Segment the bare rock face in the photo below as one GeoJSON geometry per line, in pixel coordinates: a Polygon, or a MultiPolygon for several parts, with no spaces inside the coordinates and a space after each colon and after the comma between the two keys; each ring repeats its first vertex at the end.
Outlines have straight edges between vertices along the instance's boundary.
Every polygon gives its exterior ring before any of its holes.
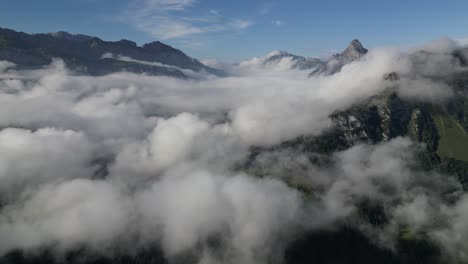
{"type": "Polygon", "coordinates": [[[359,40],[355,39],[351,41],[351,42],[346,49],[341,55],[347,59],[349,61],[353,61],[358,59],[364,55],[368,52],[368,50],[364,48],[359,40]]]}
{"type": "Polygon", "coordinates": [[[345,135],[348,145],[354,145],[358,143],[368,143],[372,144],[390,140],[395,137],[408,135],[418,141],[426,143],[429,149],[434,149],[437,141],[437,135],[433,120],[425,107],[403,101],[393,93],[384,94],[371,98],[371,100],[366,104],[354,107],[346,111],[336,113],[331,116],[331,118],[337,128],[345,135]]]}
{"type": "Polygon", "coordinates": [[[343,66],[349,63],[357,60],[364,56],[369,51],[363,47],[360,41],[354,38],[350,43],[346,49],[341,53],[333,55],[331,58],[315,70],[309,74],[309,77],[321,75],[331,75],[336,73],[340,71],[343,66]]]}
{"type": "Polygon", "coordinates": [[[347,145],[351,146],[360,143],[366,143],[371,144],[376,143],[382,140],[383,135],[381,127],[382,119],[378,112],[376,107],[371,107],[367,109],[354,110],[354,109],[333,114],[331,118],[338,130],[342,131],[347,142],[347,145]]]}

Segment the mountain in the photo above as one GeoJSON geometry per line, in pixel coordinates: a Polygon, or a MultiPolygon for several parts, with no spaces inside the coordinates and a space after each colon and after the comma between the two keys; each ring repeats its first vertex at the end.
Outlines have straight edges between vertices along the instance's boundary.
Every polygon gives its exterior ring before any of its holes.
{"type": "Polygon", "coordinates": [[[337,54],[333,55],[330,59],[321,65],[315,70],[311,72],[309,76],[327,75],[331,75],[340,71],[343,66],[354,61],[358,60],[366,54],[367,54],[368,50],[364,48],[360,41],[355,38],[342,53],[337,54]]]}
{"type": "Polygon", "coordinates": [[[92,39],[94,37],[90,36],[81,34],[71,34],[67,32],[63,31],[57,31],[59,32],[47,33],[47,34],[52,36],[58,39],[62,39],[74,41],[87,41],[92,39]]]}
{"type": "MultiPolygon", "coordinates": [[[[345,110],[337,111],[330,115],[332,125],[329,131],[319,136],[304,135],[271,147],[253,147],[244,168],[250,173],[263,177],[279,177],[291,186],[300,190],[311,199],[321,199],[321,189],[306,181],[311,172],[308,167],[301,168],[302,163],[298,162],[296,166],[271,168],[264,165],[265,157],[272,156],[274,161],[275,153],[290,153],[296,157],[303,157],[316,166],[324,168],[334,168],[335,153],[347,150],[359,144],[376,145],[400,137],[409,137],[412,141],[423,143],[423,147],[418,151],[412,169],[416,172],[422,172],[430,185],[432,173],[441,173],[447,182],[455,182],[461,184],[442,191],[438,198],[448,203],[453,203],[468,191],[468,73],[466,56],[468,49],[456,51],[448,55],[454,63],[464,67],[460,71],[438,76],[437,80],[446,84],[454,90],[454,96],[444,102],[420,102],[403,98],[397,92],[402,76],[394,71],[382,77],[389,83],[384,91],[345,110]]],[[[411,234],[413,230],[403,227],[398,234],[392,252],[377,246],[364,237],[361,230],[348,224],[354,220],[364,226],[369,225],[383,233],[385,224],[391,218],[388,207],[383,202],[364,200],[358,205],[356,213],[341,223],[337,223],[335,229],[326,231],[321,230],[308,232],[292,243],[286,252],[287,263],[349,263],[370,263],[376,262],[389,263],[452,263],[442,258],[439,245],[428,236],[411,234]],[[355,252],[366,252],[364,257],[355,252]]],[[[359,43],[353,41],[346,51],[335,57],[342,62],[357,60],[367,52],[359,43]]],[[[416,63],[421,60],[420,56],[431,56],[428,52],[412,56],[416,63]]]]}
{"type": "Polygon", "coordinates": [[[21,69],[39,68],[49,64],[53,58],[61,58],[67,65],[72,70],[82,74],[101,75],[123,71],[138,73],[144,73],[152,75],[164,75],[176,77],[187,77],[186,70],[197,72],[204,72],[221,76],[221,71],[213,69],[204,65],[197,60],[190,57],[181,51],[158,41],[145,44],[140,47],[134,42],[128,40],[112,41],[105,41],[95,37],[78,34],[74,35],[63,31],[45,34],[28,34],[7,29],[0,28],[0,59],[15,63],[21,69]]]}
{"type": "MultiPolygon", "coordinates": [[[[408,137],[417,142],[424,143],[426,148],[425,153],[431,160],[421,160],[421,167],[441,170],[448,174],[452,174],[458,177],[468,191],[468,70],[446,76],[441,80],[454,90],[454,96],[443,102],[432,103],[410,100],[400,97],[397,92],[400,78],[398,73],[393,72],[382,77],[391,83],[383,92],[365,100],[345,110],[335,112],[329,116],[332,122],[332,129],[320,136],[305,135],[268,148],[254,148],[253,155],[247,163],[257,172],[255,157],[261,153],[286,149],[292,149],[297,153],[319,153],[325,155],[338,151],[346,150],[358,144],[378,144],[399,137],[408,137]]],[[[463,63],[463,59],[459,62],[463,63]]]]}
{"type": "Polygon", "coordinates": [[[308,70],[315,69],[324,63],[319,58],[308,58],[292,54],[285,51],[273,51],[260,58],[255,57],[249,60],[240,63],[240,66],[249,67],[259,67],[264,69],[281,70],[308,70]]]}

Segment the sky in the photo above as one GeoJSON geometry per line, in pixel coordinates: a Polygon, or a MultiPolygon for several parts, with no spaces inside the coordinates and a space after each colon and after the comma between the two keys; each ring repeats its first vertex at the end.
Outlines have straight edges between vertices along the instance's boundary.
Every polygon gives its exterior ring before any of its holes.
{"type": "Polygon", "coordinates": [[[377,1],[373,0],[301,0],[291,1],[281,0],[263,1],[241,0],[233,1],[199,0],[43,0],[0,0],[0,26],[29,33],[55,32],[60,30],[97,36],[105,40],[129,39],[141,44],[159,40],[182,50],[191,56],[200,59],[216,59],[228,62],[234,62],[255,56],[260,56],[274,50],[285,50],[295,54],[312,57],[324,57],[344,48],[351,40],[357,38],[367,47],[402,45],[415,45],[441,37],[464,38],[468,36],[468,17],[465,13],[468,9],[468,1],[460,0],[412,0],[377,1]]]}

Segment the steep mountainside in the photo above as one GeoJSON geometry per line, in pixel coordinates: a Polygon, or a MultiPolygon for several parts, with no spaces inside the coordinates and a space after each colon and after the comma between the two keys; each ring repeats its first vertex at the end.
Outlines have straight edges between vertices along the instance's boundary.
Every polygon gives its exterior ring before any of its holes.
{"type": "Polygon", "coordinates": [[[220,71],[208,67],[188,56],[181,51],[158,41],[146,44],[140,47],[134,42],[128,40],[112,41],[104,41],[98,38],[84,35],[73,35],[66,32],[60,32],[45,34],[28,34],[7,29],[0,28],[0,59],[15,63],[20,68],[35,68],[44,66],[50,63],[53,58],[62,58],[70,69],[84,74],[101,75],[121,71],[140,73],[145,73],[153,75],[166,75],[178,77],[187,77],[182,71],[187,70],[198,72],[205,72],[213,74],[221,74],[220,71]],[[133,60],[124,60],[111,56],[102,56],[106,54],[112,54],[116,56],[124,56],[133,60]]]}

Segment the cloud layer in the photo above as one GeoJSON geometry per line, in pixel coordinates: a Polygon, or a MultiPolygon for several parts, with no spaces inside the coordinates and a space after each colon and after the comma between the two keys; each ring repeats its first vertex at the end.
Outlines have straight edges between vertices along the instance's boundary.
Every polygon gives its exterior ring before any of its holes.
{"type": "MultiPolygon", "coordinates": [[[[448,73],[460,70],[439,46],[434,56],[416,58],[393,49],[376,49],[360,60],[347,65],[336,75],[310,78],[302,71],[271,71],[231,65],[229,77],[220,78],[201,74],[195,79],[183,80],[125,73],[96,77],[72,75],[59,59],[45,69],[28,71],[9,70],[0,74],[0,200],[0,255],[16,249],[33,251],[48,247],[60,252],[83,247],[102,254],[115,254],[118,248],[126,251],[151,245],[159,245],[168,259],[196,250],[199,263],[268,263],[275,259],[280,260],[285,246],[300,230],[333,226],[339,220],[352,217],[363,200],[376,201],[386,209],[389,220],[382,229],[361,222],[354,224],[380,245],[391,248],[401,225],[410,225],[415,232],[423,230],[457,259],[464,259],[467,205],[459,183],[436,173],[420,171],[413,166],[416,155],[422,148],[404,137],[374,146],[360,145],[331,155],[332,167],[320,168],[289,152],[269,153],[276,158],[264,157],[264,165],[273,171],[266,177],[258,177],[238,169],[248,156],[250,146],[271,146],[302,135],[319,135],[331,128],[329,115],[338,110],[344,110],[392,87],[406,100],[437,102],[453,95],[449,86],[426,77],[441,67],[448,73]],[[314,199],[287,185],[279,172],[285,168],[306,168],[296,174],[319,191],[314,199]],[[448,191],[460,199],[454,205],[443,201],[443,197],[448,191]],[[400,77],[396,84],[383,78],[388,72],[397,72],[400,77]],[[435,214],[450,220],[444,225],[432,222],[435,214]]],[[[148,1],[158,9],[177,12],[191,5],[192,1],[148,1]]],[[[15,65],[0,62],[10,68],[15,65]]]]}

